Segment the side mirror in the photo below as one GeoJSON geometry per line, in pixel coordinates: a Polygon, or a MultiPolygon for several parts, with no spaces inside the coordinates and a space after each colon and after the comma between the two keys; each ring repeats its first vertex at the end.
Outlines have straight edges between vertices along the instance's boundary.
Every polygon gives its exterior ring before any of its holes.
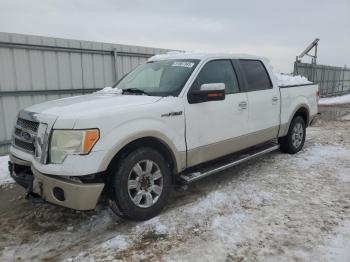
{"type": "Polygon", "coordinates": [[[223,100],[225,99],[225,84],[223,83],[206,83],[208,84],[203,84],[200,86],[200,90],[193,90],[189,92],[188,96],[188,100],[190,104],[199,103],[210,101],[214,101],[223,100]]]}

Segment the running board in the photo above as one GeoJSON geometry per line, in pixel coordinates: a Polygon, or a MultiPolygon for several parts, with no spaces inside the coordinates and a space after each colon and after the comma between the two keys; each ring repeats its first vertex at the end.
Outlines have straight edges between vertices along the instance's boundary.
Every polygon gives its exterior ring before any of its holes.
{"type": "Polygon", "coordinates": [[[263,155],[279,149],[279,144],[273,143],[269,143],[271,144],[266,144],[258,148],[254,149],[247,153],[242,155],[242,154],[231,156],[228,160],[224,160],[219,161],[219,164],[215,164],[211,165],[212,166],[208,168],[204,168],[198,170],[194,172],[190,172],[180,175],[180,182],[185,184],[189,184],[203,178],[216,173],[227,169],[249,160],[263,155]]]}

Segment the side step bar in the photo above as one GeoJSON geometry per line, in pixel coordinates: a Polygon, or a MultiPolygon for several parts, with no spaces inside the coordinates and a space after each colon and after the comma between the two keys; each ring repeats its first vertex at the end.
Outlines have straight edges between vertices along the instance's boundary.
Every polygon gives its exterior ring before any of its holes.
{"type": "Polygon", "coordinates": [[[180,181],[185,184],[189,184],[203,178],[221,171],[225,170],[241,163],[252,159],[263,155],[279,149],[280,145],[274,143],[272,144],[266,145],[261,148],[253,150],[251,153],[247,153],[234,158],[228,159],[230,160],[224,162],[219,165],[213,165],[214,167],[207,169],[201,171],[201,170],[194,172],[185,173],[181,175],[180,176],[180,181]]]}

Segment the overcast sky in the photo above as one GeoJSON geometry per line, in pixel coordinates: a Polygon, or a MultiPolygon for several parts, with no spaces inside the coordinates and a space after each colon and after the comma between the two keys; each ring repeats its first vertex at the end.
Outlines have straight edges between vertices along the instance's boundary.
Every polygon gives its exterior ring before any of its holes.
{"type": "Polygon", "coordinates": [[[149,46],[192,51],[243,53],[262,55],[269,58],[275,69],[284,72],[290,72],[296,56],[315,38],[320,38],[318,63],[341,66],[350,65],[350,0],[246,0],[242,1],[224,0],[203,0],[199,1],[174,0],[170,1],[162,0],[131,0],[127,1],[113,0],[59,0],[55,1],[49,0],[0,0],[0,31],[87,40],[149,46]]]}

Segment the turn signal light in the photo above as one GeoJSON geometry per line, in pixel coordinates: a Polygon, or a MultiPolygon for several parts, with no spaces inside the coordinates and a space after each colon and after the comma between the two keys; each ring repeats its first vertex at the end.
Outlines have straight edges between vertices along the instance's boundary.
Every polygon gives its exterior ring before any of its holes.
{"type": "Polygon", "coordinates": [[[92,129],[94,130],[89,130],[85,131],[84,143],[83,146],[83,153],[85,154],[89,153],[92,148],[97,141],[98,141],[99,137],[99,130],[97,129],[92,129]]]}

